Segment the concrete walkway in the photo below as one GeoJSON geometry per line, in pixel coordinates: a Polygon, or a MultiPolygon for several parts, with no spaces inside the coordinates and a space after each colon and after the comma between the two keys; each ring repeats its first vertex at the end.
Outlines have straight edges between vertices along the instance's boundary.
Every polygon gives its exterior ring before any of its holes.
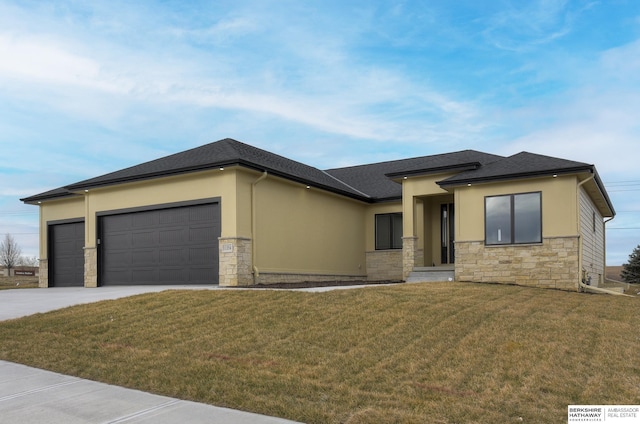
{"type": "MultiPolygon", "coordinates": [[[[202,423],[239,424],[286,424],[294,421],[170,398],[55,373],[0,360],[0,423],[43,424],[110,424],[122,423],[133,424],[151,423],[158,424],[198,424],[202,423]]],[[[152,286],[147,287],[60,288],[36,289],[0,290],[0,320],[12,319],[83,303],[88,303],[171,289],[218,289],[214,286],[152,286]]]]}

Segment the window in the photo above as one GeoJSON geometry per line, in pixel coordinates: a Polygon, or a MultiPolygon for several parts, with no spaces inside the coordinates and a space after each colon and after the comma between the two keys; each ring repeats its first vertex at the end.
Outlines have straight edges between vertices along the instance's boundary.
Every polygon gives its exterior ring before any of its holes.
{"type": "Polygon", "coordinates": [[[541,192],[530,193],[485,197],[485,244],[490,245],[533,243],[540,243],[542,239],[541,192]]]}
{"type": "Polygon", "coordinates": [[[379,214],[375,216],[375,250],[398,249],[402,249],[402,231],[403,233],[402,217],[402,213],[392,213],[388,214],[379,214]]]}

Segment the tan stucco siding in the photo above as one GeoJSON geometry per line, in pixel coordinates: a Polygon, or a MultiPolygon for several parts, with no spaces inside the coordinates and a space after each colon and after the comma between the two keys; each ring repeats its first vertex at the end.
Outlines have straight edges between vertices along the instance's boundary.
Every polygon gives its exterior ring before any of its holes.
{"type": "Polygon", "coordinates": [[[595,285],[600,282],[604,274],[605,251],[604,228],[603,218],[598,209],[585,191],[581,186],[579,195],[580,207],[580,224],[582,244],[582,267],[587,273],[587,278],[591,276],[591,284],[595,285]]]}
{"type": "Polygon", "coordinates": [[[311,187],[307,189],[303,184],[287,181],[277,177],[269,176],[255,186],[255,224],[253,240],[255,250],[254,263],[260,273],[341,275],[365,275],[365,230],[363,224],[366,204],[311,187]]]}
{"type": "Polygon", "coordinates": [[[40,235],[39,256],[40,259],[48,259],[48,254],[47,250],[48,240],[47,224],[53,221],[57,221],[73,219],[84,219],[85,211],[84,199],[81,197],[71,197],[66,199],[46,201],[40,204],[40,227],[39,231],[40,235]]]}
{"type": "Polygon", "coordinates": [[[535,192],[542,192],[542,238],[572,236],[578,236],[576,183],[576,178],[571,176],[555,178],[551,177],[527,180],[474,185],[467,187],[456,188],[455,192],[456,214],[456,241],[475,241],[484,240],[484,218],[485,196],[491,196],[535,192]]]}
{"type": "Polygon", "coordinates": [[[402,186],[403,192],[403,228],[405,237],[409,237],[420,236],[423,232],[423,221],[417,218],[423,216],[422,211],[422,202],[418,199],[421,197],[440,195],[445,195],[449,193],[440,187],[436,182],[443,180],[456,174],[447,172],[446,174],[436,174],[417,177],[413,177],[403,180],[402,186]]]}
{"type": "Polygon", "coordinates": [[[101,212],[140,207],[146,207],[171,203],[211,198],[221,198],[221,209],[222,235],[228,234],[235,235],[237,224],[235,211],[236,201],[236,193],[235,188],[236,170],[231,169],[222,171],[218,170],[186,174],[163,178],[158,178],[149,180],[90,190],[84,195],[86,206],[86,227],[87,247],[95,247],[96,237],[96,214],[101,212]]]}

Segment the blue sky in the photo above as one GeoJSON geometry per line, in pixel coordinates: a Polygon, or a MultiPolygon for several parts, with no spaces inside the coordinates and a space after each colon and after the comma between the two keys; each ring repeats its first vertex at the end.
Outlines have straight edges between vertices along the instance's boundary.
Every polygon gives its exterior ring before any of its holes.
{"type": "Polygon", "coordinates": [[[504,155],[527,151],[595,164],[619,214],[608,225],[608,264],[622,264],[640,240],[640,1],[581,1],[537,0],[527,1],[302,1],[237,0],[229,1],[0,1],[0,234],[12,233],[27,256],[37,256],[38,207],[21,204],[20,198],[228,137],[236,139],[322,169],[469,149],[504,155]]]}

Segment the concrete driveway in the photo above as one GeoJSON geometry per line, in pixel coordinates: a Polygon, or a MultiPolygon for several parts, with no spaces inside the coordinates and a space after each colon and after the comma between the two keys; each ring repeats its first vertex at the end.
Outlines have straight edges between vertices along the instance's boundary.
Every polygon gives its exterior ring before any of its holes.
{"type": "Polygon", "coordinates": [[[69,287],[38,289],[18,289],[0,290],[0,321],[41,313],[76,305],[126,297],[140,294],[175,289],[218,289],[218,286],[206,285],[177,285],[175,286],[131,286],[91,288],[77,287],[69,287]]]}
{"type": "MultiPolygon", "coordinates": [[[[294,422],[288,420],[204,404],[175,399],[51,372],[0,360],[0,423],[43,424],[112,424],[119,423],[142,424],[202,424],[206,423],[235,424],[285,424],[294,422]]],[[[0,320],[12,319],[80,304],[172,289],[217,289],[216,286],[141,286],[137,287],[67,288],[32,289],[0,290],[0,320]]]]}

